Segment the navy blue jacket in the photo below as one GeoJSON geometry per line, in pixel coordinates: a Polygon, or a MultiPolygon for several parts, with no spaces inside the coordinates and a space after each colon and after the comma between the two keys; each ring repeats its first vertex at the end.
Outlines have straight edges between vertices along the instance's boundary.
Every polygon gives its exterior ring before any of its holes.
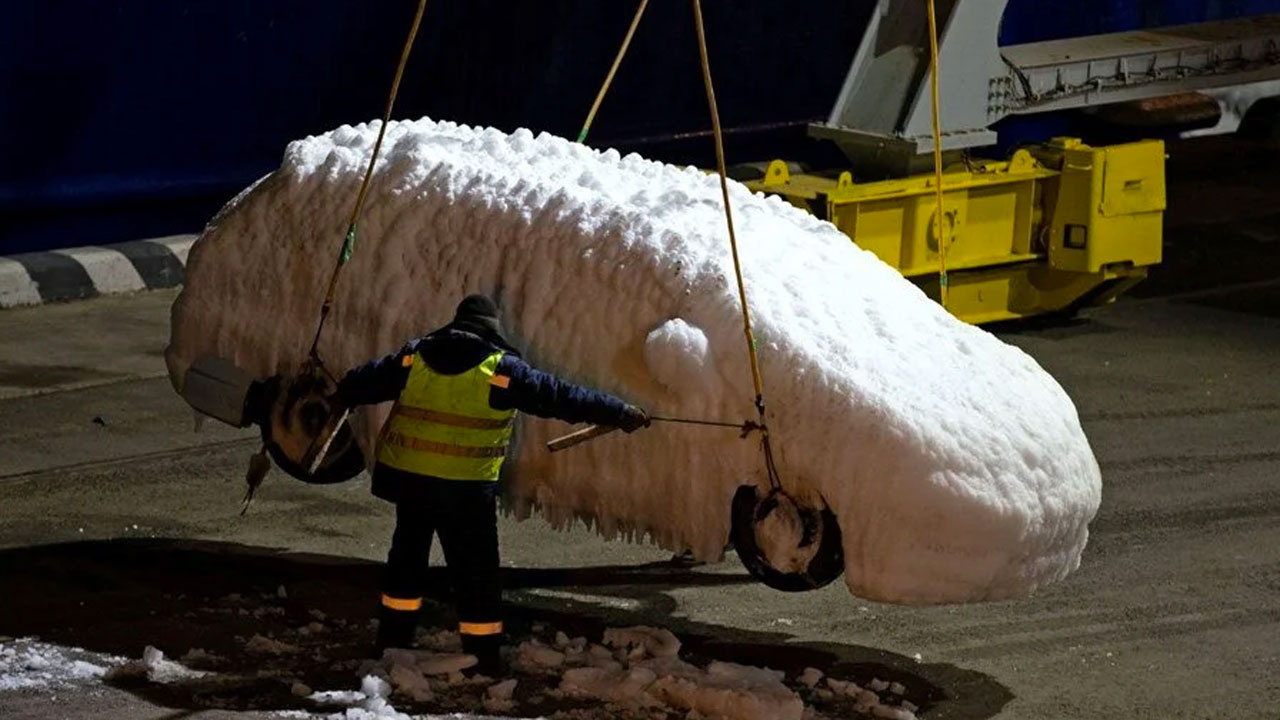
{"type": "MultiPolygon", "coordinates": [[[[625,412],[625,403],[614,396],[570,383],[534,368],[516,354],[469,332],[446,328],[407,343],[398,352],[372,361],[347,373],[338,384],[338,397],[350,407],[396,400],[405,386],[410,370],[403,362],[404,357],[417,353],[429,367],[442,374],[458,374],[474,368],[495,351],[505,352],[497,367],[497,374],[506,376],[511,380],[506,388],[489,386],[489,405],[498,411],[511,409],[541,417],[557,418],[571,423],[582,422],[618,426],[625,412]]],[[[380,498],[394,502],[412,498],[427,478],[377,463],[373,475],[373,493],[380,498]]],[[[459,482],[433,478],[429,479],[439,482],[459,482]]]]}

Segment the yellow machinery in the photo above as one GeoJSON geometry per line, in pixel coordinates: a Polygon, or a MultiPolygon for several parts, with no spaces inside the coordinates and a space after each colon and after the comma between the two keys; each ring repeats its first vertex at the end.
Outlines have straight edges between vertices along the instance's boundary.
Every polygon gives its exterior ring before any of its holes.
{"type": "Polygon", "coordinates": [[[1006,0],[878,0],[828,118],[809,125],[809,136],[837,144],[856,175],[875,182],[855,182],[849,172],[802,174],[780,160],[754,169],[754,177],[742,178],[756,190],[779,195],[827,220],[939,299],[941,270],[945,270],[947,309],[966,321],[981,323],[1058,312],[1109,302],[1140,281],[1161,258],[1162,215],[1165,205],[1163,144],[1153,141],[1095,148],[1065,137],[1015,152],[1007,162],[973,161],[965,155],[998,143],[1000,121],[1011,116],[1099,107],[1280,78],[1280,14],[1005,46],[998,44],[1006,0]],[[928,173],[937,161],[945,168],[940,184],[928,173]],[[943,188],[942,218],[936,217],[938,184],[943,188]]]}
{"type": "Polygon", "coordinates": [[[920,285],[931,297],[939,298],[939,225],[946,247],[949,288],[948,310],[968,323],[983,323],[1060,312],[1110,302],[1146,276],[1147,268],[1160,262],[1165,199],[1163,142],[1153,141],[1094,148],[1073,139],[1057,138],[1046,144],[1016,151],[1008,161],[968,161],[951,165],[944,173],[944,218],[937,224],[933,174],[855,184],[849,171],[836,174],[801,174],[779,159],[768,164],[761,176],[746,183],[755,190],[778,195],[837,226],[862,248],[867,249],[920,285]]]}

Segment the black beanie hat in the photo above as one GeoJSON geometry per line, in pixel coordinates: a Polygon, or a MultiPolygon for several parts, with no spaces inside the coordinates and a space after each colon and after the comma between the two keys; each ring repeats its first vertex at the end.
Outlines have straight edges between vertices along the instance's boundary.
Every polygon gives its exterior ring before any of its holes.
{"type": "Polygon", "coordinates": [[[497,304],[489,297],[479,294],[474,294],[466,297],[459,303],[453,321],[446,327],[476,335],[502,349],[518,354],[506,341],[499,321],[497,304]]]}
{"type": "Polygon", "coordinates": [[[491,326],[497,331],[498,325],[498,307],[489,297],[479,294],[473,294],[464,298],[458,305],[455,313],[454,322],[467,321],[478,322],[491,326]]]}

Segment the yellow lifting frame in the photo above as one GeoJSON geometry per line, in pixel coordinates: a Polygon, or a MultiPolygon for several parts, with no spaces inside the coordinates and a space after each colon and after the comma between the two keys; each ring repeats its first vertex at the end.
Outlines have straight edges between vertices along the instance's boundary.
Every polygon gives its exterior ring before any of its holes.
{"type": "Polygon", "coordinates": [[[1016,151],[1008,161],[972,161],[947,167],[943,175],[943,219],[938,224],[934,174],[856,184],[848,171],[834,176],[792,173],[785,161],[773,160],[760,179],[746,183],[755,190],[778,195],[826,220],[939,299],[940,228],[949,278],[948,310],[970,323],[982,323],[1063,311],[1110,301],[1146,276],[1146,268],[1159,262],[1164,204],[1164,148],[1158,140],[1106,147],[1091,147],[1072,139],[1059,138],[1040,146],[1016,151]]]}

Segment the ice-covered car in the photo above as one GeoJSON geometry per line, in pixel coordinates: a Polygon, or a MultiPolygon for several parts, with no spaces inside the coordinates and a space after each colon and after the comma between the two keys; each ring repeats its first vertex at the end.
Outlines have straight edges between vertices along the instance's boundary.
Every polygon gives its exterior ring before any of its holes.
{"type": "MultiPolygon", "coordinates": [[[[829,508],[842,532],[844,578],[853,595],[897,603],[967,602],[1019,596],[1077,568],[1101,494],[1100,472],[1070,398],[1031,357],[982,330],[957,321],[894,271],[824,221],[735,183],[730,187],[768,402],[770,428],[783,488],[804,507],[829,508]]],[[[519,130],[512,134],[425,119],[393,123],[375,173],[356,251],[341,275],[337,299],[318,348],[329,371],[339,373],[446,322],[463,294],[483,291],[498,300],[511,340],[533,363],[666,415],[739,421],[754,418],[753,391],[717,178],[706,174],[519,130]]],[[[378,126],[345,127],[289,144],[281,167],[236,198],[213,220],[191,250],[186,286],[174,306],[167,362],[175,388],[183,392],[193,361],[218,357],[257,380],[297,378],[315,333],[318,310],[378,126]]],[[[722,429],[663,425],[629,435],[616,434],[552,455],[544,444],[569,429],[557,422],[522,417],[505,479],[506,507],[520,519],[537,513],[557,527],[584,520],[607,538],[645,539],[704,558],[719,557],[730,533],[730,501],[741,485],[767,486],[759,441],[722,429]]],[[[353,413],[354,436],[338,457],[364,465],[389,408],[382,405],[353,413]]],[[[305,410],[274,397],[276,416],[307,423],[305,410]]],[[[804,531],[781,521],[774,534],[804,531]]]]}

